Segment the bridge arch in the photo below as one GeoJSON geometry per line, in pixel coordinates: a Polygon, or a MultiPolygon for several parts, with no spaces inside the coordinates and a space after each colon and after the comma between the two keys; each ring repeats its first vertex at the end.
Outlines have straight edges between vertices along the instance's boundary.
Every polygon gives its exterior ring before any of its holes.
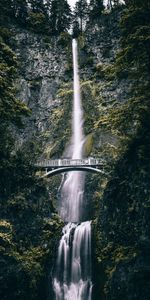
{"type": "Polygon", "coordinates": [[[103,171],[99,169],[93,167],[87,166],[82,167],[78,166],[74,167],[70,167],[66,166],[68,167],[63,167],[51,170],[46,172],[42,177],[48,177],[63,173],[67,172],[76,171],[81,171],[94,173],[98,173],[105,174],[105,175],[107,174],[103,171]]]}

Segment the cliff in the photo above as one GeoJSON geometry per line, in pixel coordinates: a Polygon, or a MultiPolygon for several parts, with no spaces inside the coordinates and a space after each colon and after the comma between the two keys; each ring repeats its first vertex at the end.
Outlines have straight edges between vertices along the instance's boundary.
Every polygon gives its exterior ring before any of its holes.
{"type": "MultiPolygon", "coordinates": [[[[133,299],[148,299],[149,253],[148,201],[149,191],[149,142],[148,123],[141,129],[137,128],[137,121],[133,114],[138,114],[138,104],[134,103],[135,113],[130,100],[134,96],[133,89],[138,87],[136,75],[131,78],[126,70],[120,71],[115,64],[122,47],[119,23],[123,13],[120,9],[108,14],[104,14],[99,22],[88,26],[85,32],[78,37],[81,87],[85,121],[84,125],[86,137],[85,148],[85,155],[102,157],[105,162],[105,176],[87,175],[86,179],[85,204],[87,208],[87,214],[93,221],[93,236],[92,240],[93,262],[93,300],[104,299],[114,300],[133,299]]],[[[49,158],[62,156],[67,157],[67,146],[70,140],[71,125],[72,89],[72,68],[71,37],[67,32],[57,37],[51,37],[30,32],[17,25],[13,25],[9,27],[11,34],[11,44],[19,62],[18,75],[16,80],[17,94],[18,98],[30,108],[31,114],[25,122],[25,127],[18,131],[15,129],[16,139],[15,145],[17,150],[23,148],[31,142],[32,160],[40,157],[49,158]],[[31,141],[35,143],[34,148],[31,141]]],[[[3,273],[1,282],[2,288],[2,299],[40,299],[52,298],[51,287],[51,274],[62,223],[57,214],[57,189],[61,181],[60,176],[40,182],[36,179],[25,196],[9,200],[6,206],[2,217],[6,219],[6,223],[1,223],[3,243],[1,250],[3,254],[2,269],[3,273]],[[14,269],[16,269],[15,286],[10,292],[6,292],[13,284],[14,269]],[[13,214],[8,217],[9,211],[13,214]]],[[[149,76],[143,71],[146,81],[149,76]]]]}

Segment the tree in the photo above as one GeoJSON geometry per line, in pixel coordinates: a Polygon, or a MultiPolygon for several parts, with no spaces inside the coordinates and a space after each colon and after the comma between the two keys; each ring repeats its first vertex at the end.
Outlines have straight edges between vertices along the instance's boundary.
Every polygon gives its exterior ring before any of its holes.
{"type": "Polygon", "coordinates": [[[13,10],[13,14],[15,18],[20,22],[18,23],[26,23],[27,18],[28,14],[28,5],[26,0],[12,0],[13,10]]]}
{"type": "Polygon", "coordinates": [[[0,0],[0,20],[2,24],[5,20],[5,16],[7,16],[7,18],[11,15],[12,11],[12,1],[7,0],[5,1],[5,5],[4,6],[4,1],[2,0],[0,0]]]}
{"type": "Polygon", "coordinates": [[[88,5],[86,0],[81,0],[77,1],[75,6],[74,13],[74,20],[79,22],[79,26],[82,33],[83,29],[83,28],[86,22],[88,14],[88,5]]]}
{"type": "Polygon", "coordinates": [[[1,5],[2,0],[1,0],[0,4],[1,12],[2,13],[4,17],[3,19],[7,18],[5,19],[11,18],[16,19],[19,23],[23,24],[26,23],[27,18],[28,14],[28,5],[27,0],[14,0],[6,1],[5,5],[3,4],[1,5]]]}
{"type": "Polygon", "coordinates": [[[150,1],[149,0],[145,1],[145,0],[144,1],[138,0],[124,0],[124,1],[127,6],[127,7],[131,8],[132,7],[137,8],[138,7],[142,7],[146,9],[150,9],[150,1]]]}
{"type": "Polygon", "coordinates": [[[50,18],[51,30],[52,34],[60,34],[60,33],[65,31],[69,29],[70,28],[71,18],[71,10],[69,5],[67,1],[68,0],[53,0],[51,1],[50,14],[50,18]]]}
{"type": "Polygon", "coordinates": [[[46,13],[46,11],[45,4],[43,0],[30,0],[29,3],[30,3],[32,12],[38,13],[36,12],[41,13],[46,13]]]}
{"type": "Polygon", "coordinates": [[[29,16],[28,20],[28,24],[32,30],[33,30],[36,32],[43,33],[48,32],[49,24],[49,17],[47,7],[45,6],[45,2],[42,0],[30,0],[30,9],[28,14],[29,16]]]}
{"type": "Polygon", "coordinates": [[[102,12],[104,8],[103,0],[91,0],[89,5],[90,9],[90,19],[98,19],[102,12]]]}
{"type": "Polygon", "coordinates": [[[79,36],[80,32],[79,24],[78,21],[75,20],[72,25],[72,36],[73,38],[77,38],[79,36]]]}
{"type": "Polygon", "coordinates": [[[26,24],[28,15],[28,5],[27,0],[6,0],[4,5],[4,1],[2,0],[0,0],[0,15],[1,21],[3,24],[9,20],[11,20],[13,19],[21,24],[26,24]]]}
{"type": "Polygon", "coordinates": [[[113,7],[118,7],[119,5],[124,4],[125,1],[123,0],[107,0],[107,4],[106,2],[108,9],[113,9],[113,7]]]}

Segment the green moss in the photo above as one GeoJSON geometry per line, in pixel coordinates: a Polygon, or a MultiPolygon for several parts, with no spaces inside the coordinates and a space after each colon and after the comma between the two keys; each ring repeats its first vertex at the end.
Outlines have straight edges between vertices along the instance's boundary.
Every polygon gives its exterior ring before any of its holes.
{"type": "Polygon", "coordinates": [[[60,34],[58,38],[58,45],[61,45],[63,47],[68,48],[66,49],[70,48],[68,51],[71,51],[71,44],[72,39],[71,35],[67,32],[64,32],[60,33],[60,34]]]}
{"type": "Polygon", "coordinates": [[[93,141],[94,143],[93,138],[93,134],[89,134],[86,136],[86,140],[83,147],[85,149],[83,150],[86,156],[89,156],[92,150],[93,146],[93,141]]]}
{"type": "Polygon", "coordinates": [[[79,49],[83,49],[84,48],[86,44],[85,35],[84,34],[80,34],[78,37],[78,43],[79,49]]]}
{"type": "Polygon", "coordinates": [[[9,222],[5,220],[0,220],[0,231],[3,232],[12,232],[12,224],[9,222]]]}
{"type": "Polygon", "coordinates": [[[95,75],[94,76],[99,79],[112,80],[114,80],[116,77],[116,70],[113,64],[108,64],[108,63],[106,64],[99,63],[94,67],[95,71],[95,75]]]}
{"type": "Polygon", "coordinates": [[[51,117],[50,121],[52,125],[52,130],[44,133],[43,132],[42,137],[44,134],[45,142],[51,135],[51,143],[46,145],[46,147],[44,151],[44,156],[45,154],[47,158],[54,156],[61,157],[67,143],[69,142],[71,134],[71,124],[72,104],[73,92],[71,88],[70,89],[70,84],[64,84],[62,88],[59,89],[57,94],[57,98],[60,102],[60,105],[52,110],[51,117]]]}
{"type": "Polygon", "coordinates": [[[0,220],[0,245],[1,267],[1,280],[0,285],[1,289],[0,296],[7,295],[7,297],[13,297],[13,299],[42,299],[46,297],[48,286],[48,279],[50,268],[52,268],[53,258],[56,251],[56,246],[60,236],[63,224],[59,217],[56,214],[51,219],[45,218],[39,223],[38,217],[35,224],[33,220],[30,230],[29,228],[29,215],[26,221],[26,227],[22,228],[20,223],[18,232],[18,224],[13,226],[7,220],[0,220]],[[38,232],[38,239],[34,239],[34,237],[30,231],[35,231],[34,226],[38,232]],[[41,286],[43,291],[42,297],[40,294],[41,286]],[[32,239],[29,243],[29,241],[32,235],[32,239]],[[14,285],[11,285],[12,281],[14,285]]]}

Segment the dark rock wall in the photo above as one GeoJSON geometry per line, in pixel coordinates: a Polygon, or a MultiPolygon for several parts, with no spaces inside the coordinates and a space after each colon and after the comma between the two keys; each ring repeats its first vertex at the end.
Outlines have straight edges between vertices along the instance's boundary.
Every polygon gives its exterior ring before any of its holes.
{"type": "Polygon", "coordinates": [[[38,35],[32,33],[25,30],[14,27],[12,30],[12,36],[14,45],[14,49],[17,55],[19,62],[19,77],[17,81],[18,97],[20,99],[28,105],[32,112],[31,117],[24,132],[22,132],[22,138],[28,138],[34,133],[41,133],[45,131],[49,128],[50,124],[50,117],[52,108],[59,106],[59,101],[56,97],[56,94],[61,84],[67,80],[65,76],[65,72],[68,56],[70,45],[65,49],[59,43],[58,38],[53,38],[45,37],[38,35]]]}
{"type": "MultiPolygon", "coordinates": [[[[148,255],[149,244],[147,223],[148,217],[147,211],[148,187],[149,180],[148,173],[148,165],[141,160],[140,155],[142,146],[138,146],[136,155],[130,158],[128,153],[121,160],[120,151],[120,136],[109,124],[109,113],[114,109],[127,101],[131,86],[131,82],[125,77],[120,80],[116,77],[114,69],[114,61],[120,47],[120,37],[119,22],[121,13],[114,12],[110,15],[103,15],[99,24],[90,25],[85,34],[78,39],[79,46],[80,70],[82,97],[85,116],[85,133],[87,137],[85,147],[85,154],[104,158],[106,176],[87,175],[85,197],[87,202],[88,216],[93,219],[93,236],[92,240],[93,260],[93,300],[107,299],[112,300],[135,299],[148,300],[148,284],[144,285],[149,276],[148,255]]],[[[12,30],[15,48],[20,61],[19,78],[17,82],[18,92],[18,97],[28,104],[32,112],[26,128],[19,137],[20,143],[35,135],[42,141],[43,157],[57,157],[68,153],[63,151],[70,138],[72,94],[72,68],[71,39],[67,46],[59,43],[59,39],[43,37],[14,27],[12,30]]],[[[50,179],[48,183],[50,196],[53,194],[51,187],[56,192],[60,180],[50,179]]],[[[57,207],[57,200],[55,195],[54,207],[57,207]]]]}

